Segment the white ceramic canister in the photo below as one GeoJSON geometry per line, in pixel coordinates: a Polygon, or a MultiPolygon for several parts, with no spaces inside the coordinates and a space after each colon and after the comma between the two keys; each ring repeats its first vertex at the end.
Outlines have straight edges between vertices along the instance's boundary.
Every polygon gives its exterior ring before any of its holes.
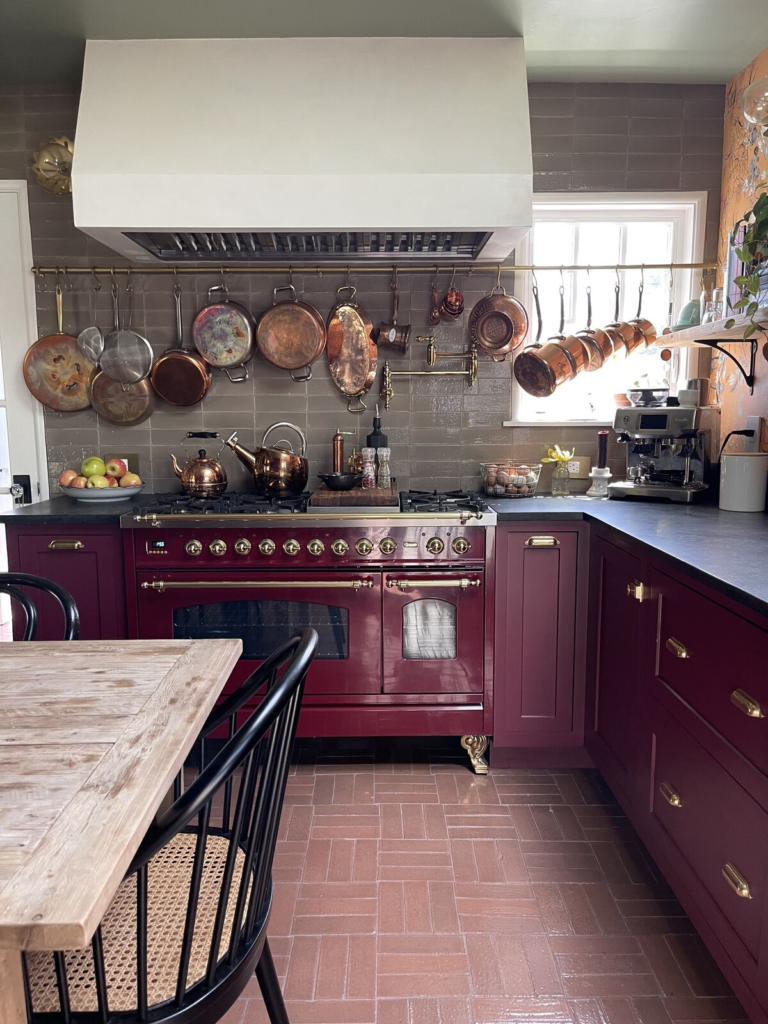
{"type": "Polygon", "coordinates": [[[742,512],[761,512],[765,510],[766,502],[766,487],[768,483],[768,452],[723,454],[721,462],[719,506],[722,510],[742,512]]]}

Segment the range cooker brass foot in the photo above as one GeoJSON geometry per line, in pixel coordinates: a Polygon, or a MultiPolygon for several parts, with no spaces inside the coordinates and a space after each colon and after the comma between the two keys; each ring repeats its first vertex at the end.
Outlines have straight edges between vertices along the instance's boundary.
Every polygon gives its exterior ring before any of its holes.
{"type": "Polygon", "coordinates": [[[461,745],[467,752],[475,774],[483,775],[488,774],[489,768],[488,764],[483,756],[488,747],[488,737],[485,735],[466,735],[461,737],[461,745]]]}

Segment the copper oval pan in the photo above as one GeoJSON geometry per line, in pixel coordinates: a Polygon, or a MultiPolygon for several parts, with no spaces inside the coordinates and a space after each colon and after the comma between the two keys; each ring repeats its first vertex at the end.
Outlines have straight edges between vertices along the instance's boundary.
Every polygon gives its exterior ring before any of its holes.
{"type": "Polygon", "coordinates": [[[317,309],[310,304],[297,299],[294,285],[273,288],[273,305],[262,314],[259,320],[256,333],[257,347],[264,357],[274,365],[290,371],[292,379],[299,381],[311,379],[311,365],[322,353],[326,345],[326,328],[322,317],[317,309]],[[277,292],[290,289],[293,298],[277,302],[277,292]],[[296,377],[293,372],[306,367],[306,373],[296,377]]]}
{"type": "Polygon", "coordinates": [[[185,407],[195,405],[205,397],[211,385],[211,375],[206,362],[197,352],[184,349],[181,304],[181,288],[177,283],[174,288],[176,327],[176,345],[162,353],[154,363],[150,376],[152,387],[159,397],[170,404],[179,407],[185,407]]]}
{"type": "Polygon", "coordinates": [[[73,412],[88,408],[91,403],[88,386],[90,379],[96,368],[92,362],[79,351],[76,338],[63,332],[63,299],[61,287],[56,284],[56,297],[58,332],[39,339],[26,352],[23,363],[23,373],[26,385],[34,397],[45,406],[58,412],[73,412]]]}
{"type": "Polygon", "coordinates": [[[527,313],[519,301],[506,293],[505,289],[498,285],[484,298],[477,303],[470,314],[469,322],[470,340],[487,350],[495,361],[502,362],[522,344],[528,332],[529,323],[527,313]]]}
{"type": "Polygon", "coordinates": [[[115,425],[122,426],[135,425],[144,421],[153,413],[155,406],[155,394],[149,379],[128,385],[123,385],[99,370],[93,376],[90,382],[89,391],[91,404],[99,417],[115,425]]]}
{"type": "Polygon", "coordinates": [[[332,379],[339,390],[350,399],[348,409],[354,412],[362,412],[365,407],[361,400],[356,407],[352,405],[352,400],[366,394],[372,386],[377,366],[377,348],[373,338],[373,324],[365,310],[355,302],[356,288],[346,285],[338,288],[339,301],[332,311],[328,319],[326,353],[332,379]],[[343,292],[351,292],[350,300],[344,301],[341,297],[343,292]]]}

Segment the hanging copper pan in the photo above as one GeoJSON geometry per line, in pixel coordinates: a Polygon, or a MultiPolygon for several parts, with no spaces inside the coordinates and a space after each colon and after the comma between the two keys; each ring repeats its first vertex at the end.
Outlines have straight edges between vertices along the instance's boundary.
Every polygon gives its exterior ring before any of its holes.
{"type": "Polygon", "coordinates": [[[258,322],[256,337],[258,350],[273,365],[288,370],[294,381],[305,381],[311,379],[312,373],[311,366],[321,355],[326,345],[326,329],[322,316],[315,307],[296,298],[296,291],[293,284],[273,288],[273,305],[262,314],[258,322]],[[280,291],[291,291],[291,299],[278,302],[277,296],[280,291]],[[305,372],[299,375],[294,372],[303,368],[305,372]]]}
{"type": "Polygon", "coordinates": [[[527,314],[521,303],[513,297],[508,295],[505,289],[501,286],[499,269],[496,283],[491,292],[477,303],[472,310],[469,320],[470,340],[489,352],[494,361],[502,362],[521,345],[527,335],[529,323],[527,314]]]}
{"type": "Polygon", "coordinates": [[[58,328],[57,332],[39,339],[26,352],[23,363],[23,373],[26,385],[36,399],[50,409],[61,412],[72,412],[87,409],[91,405],[88,391],[88,382],[97,367],[79,351],[76,338],[63,332],[63,291],[57,281],[55,290],[58,328]]]}
{"type": "Polygon", "coordinates": [[[181,286],[176,282],[174,289],[176,332],[176,345],[161,354],[154,363],[150,376],[152,386],[161,399],[176,407],[185,407],[194,405],[201,401],[209,390],[212,378],[207,364],[198,353],[184,348],[181,302],[181,286]]]}
{"type": "Polygon", "coordinates": [[[535,397],[548,397],[563,383],[576,377],[579,371],[579,367],[570,350],[560,343],[565,340],[562,336],[556,336],[542,345],[538,344],[529,346],[516,356],[514,362],[514,375],[519,385],[528,393],[535,397]]]}
{"type": "Polygon", "coordinates": [[[126,385],[114,380],[99,369],[90,380],[89,391],[91,404],[99,417],[117,426],[135,425],[144,421],[151,416],[155,408],[155,394],[150,381],[146,378],[138,382],[126,385]]]}
{"type": "Polygon", "coordinates": [[[642,332],[646,347],[651,345],[655,341],[657,334],[655,327],[651,322],[642,316],[639,316],[629,321],[630,325],[634,326],[642,332]]]}
{"type": "Polygon", "coordinates": [[[361,397],[371,389],[377,368],[377,347],[373,339],[373,325],[366,311],[355,302],[356,290],[354,286],[344,285],[337,289],[339,301],[330,314],[327,327],[327,340],[326,353],[332,379],[339,390],[349,399],[348,408],[349,412],[361,413],[366,409],[361,397]],[[342,299],[343,293],[350,293],[349,299],[342,299]],[[354,404],[356,398],[359,404],[354,404]]]}
{"type": "Polygon", "coordinates": [[[589,363],[586,368],[587,372],[591,372],[603,366],[605,362],[614,355],[614,344],[609,334],[603,329],[590,327],[577,332],[577,336],[585,346],[589,354],[589,363]]]}
{"type": "Polygon", "coordinates": [[[630,355],[634,350],[644,343],[645,337],[642,330],[637,326],[625,321],[617,320],[606,326],[605,330],[610,336],[614,343],[614,349],[618,351],[625,350],[626,355],[630,355]]]}

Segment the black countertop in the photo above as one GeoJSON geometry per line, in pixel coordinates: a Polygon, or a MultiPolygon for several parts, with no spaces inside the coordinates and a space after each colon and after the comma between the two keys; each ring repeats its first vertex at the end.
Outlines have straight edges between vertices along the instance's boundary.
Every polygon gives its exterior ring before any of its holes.
{"type": "MultiPolygon", "coordinates": [[[[669,558],[700,581],[764,614],[768,614],[768,518],[765,514],[724,512],[711,505],[677,505],[608,500],[576,496],[565,498],[540,497],[490,502],[500,521],[585,521],[600,524],[669,558]]],[[[153,500],[153,494],[145,493],[132,500],[105,504],[86,504],[61,496],[0,515],[0,522],[43,526],[72,524],[117,525],[122,515],[139,509],[153,500]]]]}

